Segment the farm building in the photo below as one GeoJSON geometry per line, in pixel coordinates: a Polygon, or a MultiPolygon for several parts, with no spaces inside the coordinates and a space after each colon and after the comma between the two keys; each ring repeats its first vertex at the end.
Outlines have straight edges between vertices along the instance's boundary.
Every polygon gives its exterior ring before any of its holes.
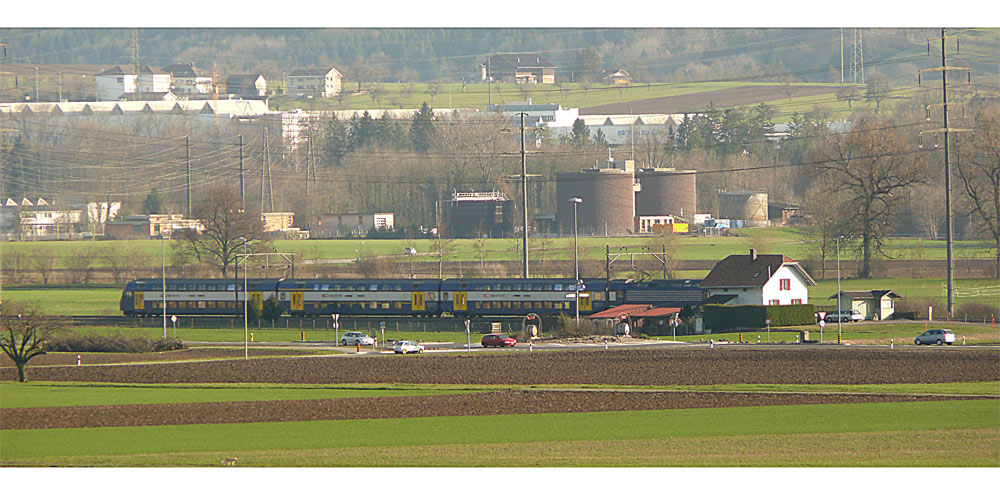
{"type": "Polygon", "coordinates": [[[514,209],[513,202],[503,192],[473,192],[463,193],[455,192],[450,200],[443,200],[438,202],[438,206],[441,217],[441,227],[445,236],[453,238],[475,238],[479,237],[500,238],[512,236],[514,229],[514,209]]]}
{"type": "Polygon", "coordinates": [[[519,52],[521,53],[497,53],[490,56],[481,66],[481,77],[482,81],[525,83],[536,83],[551,84],[555,83],[555,65],[541,57],[536,53],[519,52]]]}
{"type": "MultiPolygon", "coordinates": [[[[884,320],[892,318],[894,311],[894,299],[901,298],[891,290],[869,290],[867,291],[842,291],[839,293],[840,297],[840,305],[838,310],[857,310],[863,315],[866,320],[884,320]]],[[[828,298],[834,300],[838,299],[838,294],[833,294],[828,298]]]]}

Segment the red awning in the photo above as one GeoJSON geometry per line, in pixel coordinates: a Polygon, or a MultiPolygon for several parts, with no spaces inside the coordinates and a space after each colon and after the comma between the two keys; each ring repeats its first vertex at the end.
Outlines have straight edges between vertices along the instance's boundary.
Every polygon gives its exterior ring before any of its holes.
{"type": "Polygon", "coordinates": [[[630,315],[647,310],[651,306],[646,304],[626,304],[607,309],[589,316],[589,318],[593,319],[616,318],[620,318],[621,316],[630,315]]]}

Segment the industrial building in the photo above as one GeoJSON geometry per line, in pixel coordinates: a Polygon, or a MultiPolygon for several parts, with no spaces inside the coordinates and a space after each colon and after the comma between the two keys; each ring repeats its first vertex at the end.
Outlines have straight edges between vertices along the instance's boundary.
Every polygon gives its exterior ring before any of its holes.
{"type": "Polygon", "coordinates": [[[578,234],[583,235],[622,235],[632,233],[634,228],[634,177],[632,172],[614,168],[606,168],[556,174],[557,217],[559,224],[559,230],[562,235],[572,235],[574,231],[574,206],[569,200],[574,197],[582,198],[582,202],[577,205],[578,234]]]}
{"type": "Polygon", "coordinates": [[[697,203],[696,170],[678,170],[671,168],[647,168],[636,171],[636,179],[638,186],[635,194],[636,210],[636,216],[657,216],[672,215],[685,218],[690,217],[696,213],[697,203]]]}
{"type": "Polygon", "coordinates": [[[760,191],[732,191],[726,192],[720,191],[718,197],[719,210],[717,218],[744,220],[747,226],[766,226],[768,222],[768,193],[760,191]]]}
{"type": "Polygon", "coordinates": [[[493,191],[491,192],[454,192],[451,199],[438,201],[439,218],[443,236],[454,238],[474,238],[478,237],[501,238],[513,235],[514,229],[514,208],[513,203],[503,192],[493,191]]]}

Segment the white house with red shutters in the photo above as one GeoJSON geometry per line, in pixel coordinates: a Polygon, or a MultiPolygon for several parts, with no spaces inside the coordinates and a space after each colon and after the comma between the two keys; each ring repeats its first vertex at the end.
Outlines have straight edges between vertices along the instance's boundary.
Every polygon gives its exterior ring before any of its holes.
{"type": "Polygon", "coordinates": [[[731,255],[719,262],[701,283],[700,287],[707,290],[707,303],[714,304],[741,305],[787,305],[808,303],[808,287],[817,284],[798,262],[784,255],[776,254],[759,255],[752,248],[749,255],[731,255]]]}

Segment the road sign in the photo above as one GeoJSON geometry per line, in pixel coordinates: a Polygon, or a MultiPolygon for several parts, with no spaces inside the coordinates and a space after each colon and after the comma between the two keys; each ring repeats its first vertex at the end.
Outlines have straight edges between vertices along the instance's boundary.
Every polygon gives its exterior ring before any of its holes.
{"type": "Polygon", "coordinates": [[[771,323],[771,319],[769,318],[767,318],[765,322],[768,327],[771,323]]]}
{"type": "Polygon", "coordinates": [[[333,325],[332,325],[335,330],[339,329],[339,320],[340,314],[335,313],[331,315],[333,320],[333,325]]]}
{"type": "Polygon", "coordinates": [[[827,312],[821,311],[819,313],[818,311],[818,316],[821,321],[825,319],[826,313],[827,312]]]}
{"type": "Polygon", "coordinates": [[[470,334],[470,329],[471,321],[467,319],[464,322],[465,328],[465,332],[467,335],[470,334]]]}
{"type": "Polygon", "coordinates": [[[821,328],[825,326],[826,323],[824,319],[820,319],[820,321],[818,323],[821,328]]]}
{"type": "Polygon", "coordinates": [[[171,322],[176,323],[177,321],[177,317],[176,315],[172,315],[170,319],[171,319],[171,322]]]}

